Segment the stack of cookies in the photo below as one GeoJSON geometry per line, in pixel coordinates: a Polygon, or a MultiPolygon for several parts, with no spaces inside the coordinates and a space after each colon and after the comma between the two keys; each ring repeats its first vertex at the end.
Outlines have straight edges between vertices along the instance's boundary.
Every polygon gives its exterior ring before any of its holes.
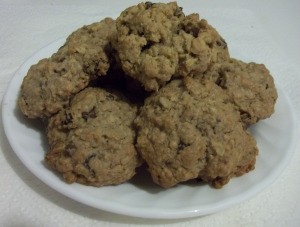
{"type": "Polygon", "coordinates": [[[165,4],[146,2],[125,9],[116,20],[108,18],[96,23],[82,27],[70,35],[63,46],[49,58],[43,59],[31,67],[23,81],[19,101],[20,110],[29,118],[46,119],[49,150],[45,157],[46,163],[55,170],[61,173],[65,181],[69,183],[77,182],[87,185],[99,186],[120,184],[130,179],[135,175],[137,168],[147,168],[155,183],[165,188],[193,179],[201,179],[216,188],[222,188],[232,177],[242,175],[254,169],[258,151],[255,140],[247,130],[248,126],[255,124],[260,120],[270,117],[274,110],[277,94],[272,76],[263,64],[247,63],[231,58],[225,41],[216,30],[197,14],[185,15],[180,7],[174,2],[165,4]]]}

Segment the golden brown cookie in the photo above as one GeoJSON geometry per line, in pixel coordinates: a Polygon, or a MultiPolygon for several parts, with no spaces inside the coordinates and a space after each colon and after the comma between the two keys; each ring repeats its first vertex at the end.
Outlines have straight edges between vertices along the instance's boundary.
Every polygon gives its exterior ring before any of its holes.
{"type": "Polygon", "coordinates": [[[106,18],[100,22],[94,23],[90,25],[82,27],[73,33],[67,38],[66,42],[58,51],[49,58],[41,60],[36,65],[32,65],[22,83],[20,97],[18,101],[21,110],[28,118],[38,118],[49,117],[68,105],[70,98],[88,85],[90,81],[94,79],[98,76],[105,75],[110,65],[110,42],[111,36],[115,34],[115,21],[109,18],[106,18]]]}
{"type": "Polygon", "coordinates": [[[69,183],[77,182],[88,185],[98,186],[120,184],[130,179],[135,173],[135,169],[140,162],[134,145],[135,135],[132,125],[135,117],[137,109],[126,102],[123,98],[119,96],[98,88],[87,88],[76,95],[72,101],[69,108],[62,110],[58,114],[51,117],[48,126],[48,138],[50,146],[50,150],[46,155],[45,161],[54,169],[61,173],[65,181],[69,183]]]}
{"type": "Polygon", "coordinates": [[[213,81],[224,90],[229,97],[230,101],[234,104],[240,113],[242,121],[247,125],[253,124],[262,119],[270,117],[274,112],[275,103],[277,99],[277,93],[273,79],[265,65],[251,62],[252,63],[247,63],[234,59],[230,59],[229,61],[225,61],[214,64],[206,73],[195,76],[197,78],[201,78],[211,80],[213,81]]]}
{"type": "Polygon", "coordinates": [[[191,74],[204,72],[211,63],[218,61],[218,59],[228,59],[229,55],[226,43],[213,27],[208,24],[206,20],[200,19],[198,14],[184,15],[182,8],[178,6],[176,2],[166,3],[154,3],[146,2],[131,7],[122,12],[116,21],[117,29],[117,36],[113,43],[117,57],[125,73],[134,78],[142,83],[146,90],[151,91],[156,91],[173,77],[183,77],[191,74]]]}
{"type": "Polygon", "coordinates": [[[249,133],[245,131],[241,122],[239,114],[231,103],[228,102],[228,97],[222,89],[210,81],[203,83],[197,80],[188,77],[183,80],[174,80],[146,99],[145,104],[141,109],[139,115],[135,121],[138,131],[136,147],[143,158],[147,163],[154,182],[166,188],[171,187],[181,182],[196,178],[200,178],[210,183],[215,187],[220,187],[228,182],[231,177],[248,171],[254,168],[255,160],[257,153],[256,143],[249,133]]]}

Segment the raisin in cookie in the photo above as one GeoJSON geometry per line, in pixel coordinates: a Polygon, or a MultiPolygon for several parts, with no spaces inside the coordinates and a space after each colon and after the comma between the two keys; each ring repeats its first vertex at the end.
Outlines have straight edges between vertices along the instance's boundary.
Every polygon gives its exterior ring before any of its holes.
{"type": "Polygon", "coordinates": [[[232,102],[240,112],[241,118],[245,125],[250,125],[255,123],[261,119],[269,118],[273,113],[275,104],[277,97],[277,93],[273,78],[267,69],[263,64],[252,63],[247,63],[234,59],[229,59],[231,60],[215,64],[206,72],[195,77],[207,79],[214,81],[216,84],[224,89],[232,102]]]}
{"type": "Polygon", "coordinates": [[[110,38],[116,33],[115,25],[115,21],[109,18],[107,18],[102,21],[80,28],[68,37],[65,44],[54,54],[49,58],[41,60],[36,65],[32,65],[23,81],[21,88],[21,94],[18,102],[21,110],[28,118],[38,118],[49,117],[69,104],[70,97],[77,93],[88,85],[91,80],[98,76],[105,75],[110,65],[110,38]]]}
{"type": "Polygon", "coordinates": [[[156,91],[173,77],[183,77],[191,74],[204,72],[210,64],[219,60],[229,58],[227,44],[213,27],[208,24],[206,20],[200,19],[198,14],[193,14],[185,16],[181,8],[174,2],[165,4],[163,3],[154,3],[146,2],[131,7],[122,12],[116,21],[117,31],[117,35],[112,43],[116,51],[116,55],[125,73],[141,82],[147,91],[156,91]]]}
{"type": "Polygon", "coordinates": [[[134,145],[135,133],[132,127],[133,121],[136,116],[136,108],[131,105],[121,97],[99,88],[87,88],[75,96],[71,103],[69,108],[64,109],[49,119],[48,132],[47,134],[50,146],[50,150],[46,155],[45,159],[48,164],[62,174],[65,181],[69,183],[76,182],[88,185],[98,186],[119,184],[128,180],[135,174],[135,169],[140,162],[134,145]]]}
{"type": "Polygon", "coordinates": [[[227,183],[232,176],[240,175],[253,169],[254,168],[256,156],[258,152],[255,141],[248,132],[245,131],[240,120],[239,114],[231,103],[228,102],[228,97],[221,88],[211,81],[204,83],[187,76],[184,80],[174,80],[146,99],[145,104],[141,109],[139,114],[135,122],[137,129],[137,142],[136,146],[142,157],[147,163],[152,177],[155,182],[165,188],[171,187],[181,182],[196,178],[200,178],[208,182],[218,188],[227,183]]]}

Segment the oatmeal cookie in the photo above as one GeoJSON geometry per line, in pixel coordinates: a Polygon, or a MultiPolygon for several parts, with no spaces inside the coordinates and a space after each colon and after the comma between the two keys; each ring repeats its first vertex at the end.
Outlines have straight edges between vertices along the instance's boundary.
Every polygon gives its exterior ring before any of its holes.
{"type": "Polygon", "coordinates": [[[49,58],[41,60],[36,65],[32,65],[23,81],[21,88],[21,94],[18,102],[21,110],[28,118],[38,118],[49,117],[69,104],[70,98],[88,85],[90,81],[94,79],[98,76],[105,75],[110,65],[110,38],[116,33],[115,25],[115,21],[109,18],[107,18],[102,21],[80,28],[68,37],[65,44],[54,54],[49,58]]]}
{"type": "Polygon", "coordinates": [[[119,184],[128,180],[135,174],[135,169],[140,162],[134,145],[135,133],[132,127],[133,121],[136,116],[137,109],[131,105],[119,95],[113,94],[102,89],[98,88],[86,88],[75,96],[69,107],[50,118],[48,126],[47,134],[50,146],[50,150],[46,155],[45,159],[48,165],[62,174],[65,181],[69,183],[76,182],[87,185],[99,186],[119,184]]]}
{"type": "Polygon", "coordinates": [[[275,103],[277,99],[277,93],[273,79],[265,65],[251,62],[252,63],[246,63],[235,59],[231,59],[228,61],[222,62],[215,64],[206,72],[194,77],[213,80],[216,84],[224,89],[232,102],[240,112],[241,118],[245,125],[250,125],[255,123],[261,119],[269,118],[274,112],[275,103]]]}
{"type": "Polygon", "coordinates": [[[219,188],[226,184],[231,176],[240,175],[254,168],[256,156],[258,152],[255,140],[244,129],[240,120],[239,114],[231,103],[228,102],[228,97],[222,89],[210,81],[202,82],[187,76],[184,80],[174,80],[146,99],[145,104],[141,109],[139,114],[135,122],[137,129],[137,142],[136,146],[140,153],[143,159],[147,162],[153,181],[165,188],[171,187],[181,182],[196,178],[200,178],[219,188]]]}
{"type": "Polygon", "coordinates": [[[226,42],[224,40],[213,27],[208,24],[206,20],[200,19],[198,14],[184,15],[182,8],[178,6],[176,2],[168,3],[154,3],[146,2],[131,7],[122,12],[116,21],[117,31],[117,35],[112,43],[116,51],[117,58],[120,62],[125,73],[141,82],[147,91],[156,91],[173,77],[184,77],[191,74],[204,72],[210,64],[222,59],[228,59],[229,55],[226,42]]]}

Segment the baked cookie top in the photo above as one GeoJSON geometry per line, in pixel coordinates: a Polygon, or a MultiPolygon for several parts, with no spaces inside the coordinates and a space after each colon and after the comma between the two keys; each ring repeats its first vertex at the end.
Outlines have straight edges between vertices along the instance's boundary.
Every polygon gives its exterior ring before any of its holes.
{"type": "Polygon", "coordinates": [[[215,64],[203,74],[197,74],[196,78],[212,80],[220,87],[224,90],[229,97],[231,104],[232,102],[240,113],[242,121],[247,125],[250,125],[255,123],[262,119],[270,117],[274,112],[275,103],[277,99],[277,93],[273,79],[265,65],[251,62],[252,63],[246,63],[242,61],[231,58],[229,61],[220,62],[215,64]]]}
{"type": "Polygon", "coordinates": [[[136,146],[143,158],[147,163],[154,182],[166,188],[171,187],[181,182],[196,178],[200,178],[210,183],[215,187],[221,187],[228,182],[230,178],[236,174],[242,174],[254,168],[257,151],[255,140],[245,131],[240,120],[239,114],[231,103],[228,102],[228,97],[222,89],[212,82],[202,83],[198,80],[188,77],[183,80],[174,80],[146,99],[145,104],[141,109],[135,123],[137,127],[137,142],[136,146]]]}
{"type": "Polygon", "coordinates": [[[69,183],[76,182],[88,185],[98,186],[115,184],[119,184],[128,180],[135,174],[135,169],[139,163],[139,159],[134,145],[135,135],[132,125],[135,117],[137,109],[126,102],[122,97],[98,88],[86,88],[75,96],[69,107],[50,118],[48,126],[47,134],[50,146],[50,150],[46,155],[46,162],[53,168],[62,174],[65,181],[69,183]]]}
{"type": "Polygon", "coordinates": [[[112,35],[116,32],[114,19],[106,18],[100,22],[94,23],[90,25],[82,27],[73,33],[67,38],[66,42],[58,51],[49,58],[41,60],[36,65],[32,65],[23,81],[21,88],[21,93],[18,102],[21,111],[29,118],[40,118],[49,117],[68,105],[70,98],[88,85],[90,81],[98,76],[105,75],[109,67],[111,58],[110,41],[112,35]]]}
{"type": "Polygon", "coordinates": [[[182,77],[199,72],[204,72],[211,63],[219,60],[217,59],[228,59],[229,55],[226,43],[213,27],[208,24],[206,20],[200,19],[198,14],[184,15],[182,8],[178,6],[176,2],[168,3],[154,3],[146,2],[131,7],[122,12],[116,21],[117,31],[117,36],[113,42],[113,46],[116,50],[117,57],[125,73],[141,82],[147,91],[156,91],[173,77],[182,77]]]}

